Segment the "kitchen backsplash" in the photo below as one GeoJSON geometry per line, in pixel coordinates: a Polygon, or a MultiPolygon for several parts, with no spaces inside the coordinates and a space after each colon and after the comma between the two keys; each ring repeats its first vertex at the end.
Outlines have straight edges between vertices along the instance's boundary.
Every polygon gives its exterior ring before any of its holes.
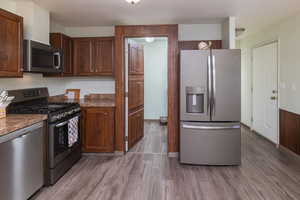
{"type": "Polygon", "coordinates": [[[104,77],[73,77],[67,78],[68,77],[64,78],[66,82],[66,89],[80,89],[81,91],[81,98],[85,95],[93,93],[104,94],[114,94],[115,92],[115,80],[114,78],[104,77]]]}
{"type": "Polygon", "coordinates": [[[81,95],[82,97],[87,94],[94,93],[115,93],[115,80],[112,78],[104,78],[100,77],[90,78],[72,77],[66,78],[45,78],[41,75],[43,74],[24,73],[23,78],[0,78],[0,89],[12,90],[15,89],[33,88],[38,87],[48,87],[51,96],[57,95],[65,93],[65,90],[69,88],[76,89],[81,89],[81,95]]]}

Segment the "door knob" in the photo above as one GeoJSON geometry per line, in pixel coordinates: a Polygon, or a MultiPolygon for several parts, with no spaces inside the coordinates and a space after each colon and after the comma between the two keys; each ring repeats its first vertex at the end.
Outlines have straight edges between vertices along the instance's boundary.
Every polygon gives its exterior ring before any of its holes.
{"type": "Polygon", "coordinates": [[[275,94],[277,93],[277,90],[272,90],[272,93],[275,94]]]}
{"type": "Polygon", "coordinates": [[[274,96],[273,97],[272,95],[271,100],[276,100],[278,98],[274,96]]]}

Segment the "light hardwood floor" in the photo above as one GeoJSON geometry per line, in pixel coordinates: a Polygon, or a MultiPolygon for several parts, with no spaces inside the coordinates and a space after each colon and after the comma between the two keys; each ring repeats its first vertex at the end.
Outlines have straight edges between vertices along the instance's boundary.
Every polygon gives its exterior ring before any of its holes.
{"type": "Polygon", "coordinates": [[[145,123],[145,138],[125,156],[115,157],[91,156],[85,156],[63,177],[53,187],[45,188],[35,197],[40,200],[145,200],[221,200],[233,200],[237,199],[254,200],[275,200],[279,199],[286,200],[292,199],[296,200],[300,200],[300,159],[291,153],[277,149],[274,145],[245,128],[242,131],[242,165],[238,167],[216,167],[180,165],[177,158],[168,158],[166,154],[166,128],[153,123],[145,123]]]}

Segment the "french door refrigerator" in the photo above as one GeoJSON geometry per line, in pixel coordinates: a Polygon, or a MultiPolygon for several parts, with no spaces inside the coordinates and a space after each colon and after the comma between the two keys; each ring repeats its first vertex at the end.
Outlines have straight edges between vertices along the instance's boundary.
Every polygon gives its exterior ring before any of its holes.
{"type": "Polygon", "coordinates": [[[182,50],[180,57],[180,151],[180,162],[187,164],[212,165],[241,165],[241,132],[240,128],[241,110],[241,54],[240,50],[182,50]]]}

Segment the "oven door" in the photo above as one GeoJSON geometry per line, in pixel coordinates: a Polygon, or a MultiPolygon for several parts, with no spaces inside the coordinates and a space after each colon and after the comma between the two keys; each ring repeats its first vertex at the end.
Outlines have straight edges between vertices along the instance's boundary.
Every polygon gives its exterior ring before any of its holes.
{"type": "Polygon", "coordinates": [[[66,119],[65,121],[61,121],[57,123],[51,124],[50,123],[49,130],[49,162],[50,168],[54,168],[57,164],[66,158],[72,151],[74,147],[80,145],[80,113],[79,113],[75,115],[74,115],[70,118],[66,119]],[[74,117],[79,117],[78,124],[77,123],[78,133],[78,139],[76,143],[71,146],[73,147],[69,147],[69,124],[71,119],[76,118],[74,117]]]}

